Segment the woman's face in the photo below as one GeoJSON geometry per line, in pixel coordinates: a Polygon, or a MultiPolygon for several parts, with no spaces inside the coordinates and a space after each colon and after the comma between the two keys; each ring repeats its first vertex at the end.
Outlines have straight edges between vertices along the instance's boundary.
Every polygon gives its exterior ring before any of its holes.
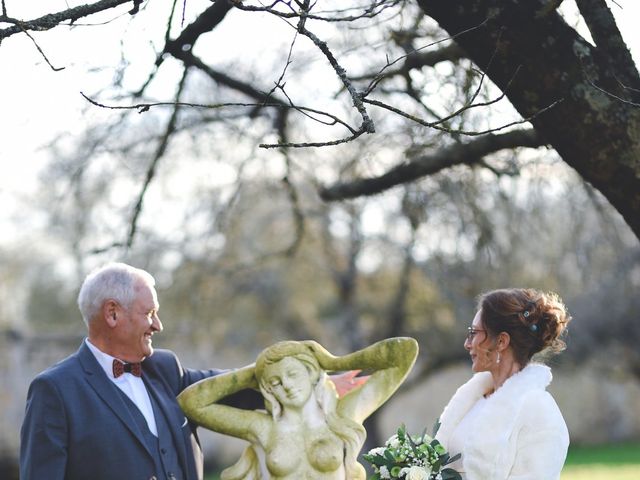
{"type": "Polygon", "coordinates": [[[302,407],[309,400],[312,390],[312,384],[310,374],[302,362],[292,357],[285,357],[285,358],[273,364],[267,366],[263,373],[267,388],[276,398],[283,407],[302,407]]]}
{"type": "Polygon", "coordinates": [[[496,355],[492,348],[490,340],[487,333],[482,324],[480,316],[481,312],[479,309],[474,318],[465,341],[464,346],[469,352],[472,360],[472,371],[475,372],[489,371],[495,362],[494,356],[496,355]]]}

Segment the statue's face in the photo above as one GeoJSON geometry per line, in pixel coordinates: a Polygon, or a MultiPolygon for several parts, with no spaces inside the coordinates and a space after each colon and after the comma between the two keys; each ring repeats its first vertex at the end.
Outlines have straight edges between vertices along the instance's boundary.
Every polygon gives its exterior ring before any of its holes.
{"type": "Polygon", "coordinates": [[[292,357],[287,357],[277,362],[266,367],[263,374],[267,387],[283,407],[302,407],[309,400],[312,390],[312,385],[309,371],[300,361],[292,357]]]}

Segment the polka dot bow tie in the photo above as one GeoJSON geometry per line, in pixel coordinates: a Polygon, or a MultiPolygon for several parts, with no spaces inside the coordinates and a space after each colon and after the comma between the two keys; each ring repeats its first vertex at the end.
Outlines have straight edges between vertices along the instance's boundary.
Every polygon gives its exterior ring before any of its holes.
{"type": "Polygon", "coordinates": [[[142,374],[141,363],[124,363],[114,358],[112,369],[114,377],[117,378],[124,373],[130,373],[135,376],[140,377],[142,374]]]}

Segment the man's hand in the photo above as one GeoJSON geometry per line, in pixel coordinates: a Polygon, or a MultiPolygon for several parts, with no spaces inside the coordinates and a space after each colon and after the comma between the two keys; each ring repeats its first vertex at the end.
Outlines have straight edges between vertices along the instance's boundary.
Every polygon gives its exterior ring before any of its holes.
{"type": "Polygon", "coordinates": [[[340,374],[332,375],[329,377],[335,385],[339,397],[342,397],[352,390],[365,384],[369,378],[369,376],[357,377],[361,370],[352,370],[340,374]]]}

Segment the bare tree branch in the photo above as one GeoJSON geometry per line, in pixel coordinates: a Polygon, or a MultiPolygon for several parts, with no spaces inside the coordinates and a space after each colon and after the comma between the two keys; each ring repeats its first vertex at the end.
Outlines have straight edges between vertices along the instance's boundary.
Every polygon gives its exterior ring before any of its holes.
{"type": "Polygon", "coordinates": [[[163,136],[157,148],[153,158],[149,166],[145,180],[138,197],[133,213],[130,225],[130,228],[127,240],[127,247],[131,247],[133,243],[136,234],[138,221],[142,208],[145,195],[155,175],[158,163],[165,153],[172,135],[175,130],[177,122],[179,109],[180,109],[179,100],[185,85],[188,72],[186,68],[177,89],[175,105],[171,116],[168,122],[163,136]]]}
{"type": "MultiPolygon", "coordinates": [[[[107,109],[116,110],[137,110],[141,113],[145,112],[154,107],[174,106],[210,109],[220,109],[226,107],[247,107],[258,108],[271,107],[279,109],[292,109],[316,115],[315,120],[328,125],[341,125],[355,134],[351,139],[355,138],[365,132],[355,130],[348,124],[340,118],[326,112],[302,106],[297,106],[275,103],[243,103],[235,102],[212,104],[202,104],[187,102],[146,102],[129,105],[109,105],[96,101],[80,91],[80,93],[87,101],[96,106],[107,109]],[[326,117],[330,120],[320,120],[322,116],[326,117]]],[[[287,146],[297,146],[292,144],[261,144],[261,148],[271,148],[287,146]]],[[[335,144],[342,143],[345,140],[337,140],[335,144]]],[[[326,145],[326,142],[318,145],[319,146],[326,145]]]]}
{"type": "Polygon", "coordinates": [[[367,133],[362,127],[360,130],[356,131],[351,135],[343,138],[318,142],[297,142],[299,143],[292,142],[281,144],[282,143],[270,144],[259,144],[260,147],[267,149],[288,147],[295,148],[323,147],[328,146],[334,146],[351,142],[365,133],[367,133]]]}
{"type": "Polygon", "coordinates": [[[351,97],[354,106],[358,111],[362,118],[362,122],[361,129],[368,133],[375,133],[375,126],[364,106],[362,96],[355,88],[349,79],[344,68],[338,62],[326,43],[320,39],[306,28],[301,18],[300,26],[298,31],[303,35],[309,38],[320,50],[323,53],[349,93],[351,97]]]}
{"type": "MultiPolygon", "coordinates": [[[[175,56],[175,52],[190,50],[202,34],[212,31],[224,19],[226,15],[233,7],[232,3],[228,0],[217,0],[201,14],[200,14],[196,20],[186,27],[176,39],[172,40],[167,40],[163,53],[170,53],[175,56]]],[[[159,64],[162,60],[162,55],[159,55],[157,63],[159,64]]]]}
{"type": "Polygon", "coordinates": [[[498,135],[490,134],[476,139],[468,143],[451,145],[433,153],[427,154],[395,167],[380,176],[354,180],[350,182],[339,183],[321,189],[319,193],[322,199],[326,201],[334,201],[376,194],[401,184],[413,181],[421,177],[436,173],[446,168],[461,164],[471,165],[480,161],[483,156],[500,150],[521,147],[536,148],[547,144],[533,129],[513,131],[498,135]]]}
{"type": "Polygon", "coordinates": [[[383,338],[390,338],[405,335],[407,331],[407,301],[410,295],[411,289],[411,276],[415,266],[415,260],[413,252],[417,238],[416,233],[421,221],[413,215],[410,188],[406,188],[403,199],[403,213],[407,218],[411,226],[411,233],[408,241],[403,247],[404,256],[402,266],[398,276],[396,289],[394,294],[388,305],[386,319],[387,327],[384,331],[383,338]]]}
{"type": "MultiPolygon", "coordinates": [[[[317,20],[335,23],[340,22],[352,22],[366,18],[372,18],[377,16],[385,10],[394,6],[405,0],[379,0],[374,2],[360,14],[354,15],[349,15],[345,13],[351,10],[361,10],[361,7],[340,10],[336,9],[313,14],[309,13],[305,16],[312,20],[317,20]]],[[[230,0],[237,9],[252,12],[266,12],[285,19],[299,18],[302,14],[291,6],[291,2],[284,2],[280,0],[276,0],[267,6],[262,6],[244,5],[243,0],[230,0]],[[288,11],[277,10],[275,7],[279,5],[285,7],[288,11]]],[[[296,2],[300,8],[300,2],[296,2]]]]}
{"type": "Polygon", "coordinates": [[[536,19],[542,18],[547,15],[557,10],[560,6],[564,0],[548,0],[547,4],[536,12],[535,17],[536,19]]]}
{"type": "MultiPolygon", "coordinates": [[[[629,72],[619,72],[625,66],[619,62],[612,69],[611,56],[585,39],[557,12],[553,11],[543,17],[535,18],[542,2],[506,2],[499,0],[474,0],[472,8],[458,9],[457,3],[444,0],[417,0],[423,11],[448,32],[454,34],[490,15],[491,19],[484,30],[476,30],[455,39],[481,69],[485,65],[499,34],[502,38],[499,54],[487,75],[503,92],[512,75],[514,65],[522,65],[522,72],[506,94],[511,103],[524,119],[547,105],[563,98],[562,104],[533,119],[531,123],[567,163],[604,194],[630,225],[636,235],[640,237],[640,215],[638,163],[638,135],[627,126],[637,124],[640,112],[637,107],[623,102],[611,101],[588,82],[593,80],[603,90],[628,99],[628,92],[621,94],[621,84],[637,89],[633,82],[620,82],[626,74],[637,77],[636,67],[628,66],[629,72]]],[[[606,17],[600,20],[606,25],[606,17]]]]}
{"type": "MultiPolygon", "coordinates": [[[[635,107],[640,107],[640,103],[627,100],[623,98],[618,95],[614,94],[603,88],[597,85],[593,80],[589,79],[588,83],[594,88],[607,96],[627,105],[635,107]]],[[[637,93],[635,90],[630,88],[623,85],[620,85],[623,89],[632,92],[637,93]]],[[[640,96],[636,95],[637,98],[640,98],[640,96]]]]}
{"type": "MultiPolygon", "coordinates": [[[[53,71],[60,71],[64,69],[66,67],[54,67],[51,63],[46,55],[35,39],[33,37],[27,30],[23,30],[23,31],[32,42],[41,55],[45,61],[53,71]]],[[[17,25],[20,27],[21,25],[22,24],[17,25]]]]}
{"type": "Polygon", "coordinates": [[[184,62],[186,66],[193,66],[199,69],[208,75],[212,79],[217,82],[234,89],[259,102],[266,102],[274,104],[278,104],[285,106],[286,104],[277,98],[269,97],[267,93],[256,88],[249,84],[236,79],[224,73],[218,71],[212,68],[190,52],[185,50],[184,52],[172,52],[173,55],[184,62]]]}
{"type": "Polygon", "coordinates": [[[66,21],[73,22],[81,18],[114,8],[123,4],[130,3],[132,0],[101,0],[93,4],[84,5],[72,8],[56,13],[48,14],[33,20],[20,20],[7,17],[5,12],[0,18],[0,22],[10,23],[15,25],[4,29],[0,29],[0,42],[5,38],[15,34],[30,30],[37,31],[45,31],[54,28],[66,21]]]}
{"type": "MultiPolygon", "coordinates": [[[[282,148],[280,151],[284,158],[286,166],[286,174],[282,180],[284,186],[291,206],[291,211],[295,228],[294,229],[294,237],[290,245],[284,250],[285,255],[291,257],[298,251],[304,237],[305,231],[305,218],[300,203],[299,195],[295,185],[291,180],[293,172],[293,163],[287,148],[282,148]]],[[[288,143],[287,136],[287,129],[288,125],[287,118],[287,114],[288,110],[282,109],[277,119],[277,128],[280,141],[282,144],[288,143]]],[[[275,88],[279,88],[286,71],[290,63],[294,40],[291,46],[285,68],[276,84],[275,88]]]]}
{"type": "Polygon", "coordinates": [[[454,62],[466,57],[464,51],[454,42],[449,45],[437,50],[423,52],[417,49],[404,56],[404,61],[401,66],[394,69],[386,69],[397,61],[391,62],[381,70],[374,73],[368,73],[356,76],[352,76],[349,78],[353,81],[369,80],[375,78],[385,79],[401,75],[405,75],[411,71],[423,68],[429,66],[434,66],[439,63],[445,61],[449,61],[454,62]]]}
{"type": "MultiPolygon", "coordinates": [[[[640,88],[640,77],[634,61],[617,26],[615,19],[605,0],[577,0],[577,6],[588,27],[596,46],[597,51],[603,54],[603,59],[608,62],[610,67],[621,84],[640,88]]],[[[632,101],[640,102],[640,95],[634,95],[630,89],[624,92],[630,95],[632,101]]]]}
{"type": "Polygon", "coordinates": [[[283,252],[286,256],[291,257],[298,251],[304,237],[305,229],[304,215],[300,205],[299,196],[297,189],[290,178],[291,170],[291,162],[287,160],[287,175],[282,179],[291,207],[291,212],[293,217],[294,227],[294,237],[290,245],[283,252]]]}
{"type": "MultiPolygon", "coordinates": [[[[453,129],[438,125],[445,120],[441,120],[433,122],[428,122],[408,113],[379,101],[375,100],[365,99],[364,102],[381,107],[413,121],[421,125],[443,131],[449,133],[470,136],[481,136],[490,133],[496,132],[517,125],[529,122],[541,114],[553,108],[562,102],[564,99],[559,99],[531,116],[520,120],[507,123],[500,126],[480,131],[453,129]]],[[[500,95],[499,97],[489,102],[484,102],[480,104],[469,105],[461,109],[456,113],[458,114],[467,109],[478,106],[486,106],[502,99],[504,95],[500,95]]],[[[445,119],[446,120],[452,118],[452,115],[448,115],[445,119]]]]}

